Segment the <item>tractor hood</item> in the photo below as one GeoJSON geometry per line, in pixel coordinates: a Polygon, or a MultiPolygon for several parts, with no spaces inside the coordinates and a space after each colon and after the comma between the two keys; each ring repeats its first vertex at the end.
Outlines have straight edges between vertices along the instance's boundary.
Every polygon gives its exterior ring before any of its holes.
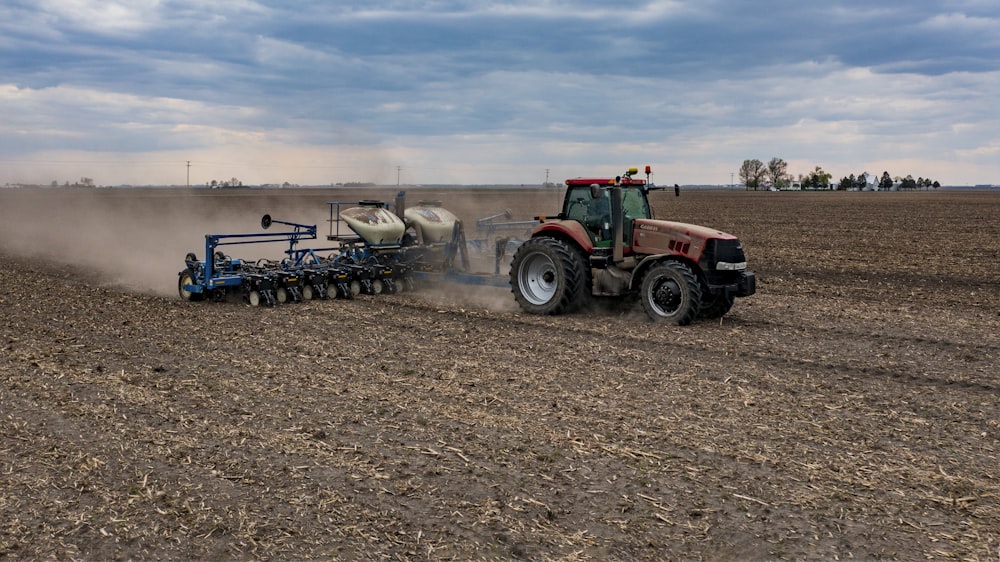
{"type": "Polygon", "coordinates": [[[673,233],[684,236],[706,239],[712,238],[729,239],[735,239],[736,237],[716,229],[699,225],[670,221],[650,219],[635,219],[635,227],[645,232],[666,232],[673,233]]]}
{"type": "Polygon", "coordinates": [[[633,223],[633,229],[632,250],[639,254],[651,255],[672,253],[684,255],[697,262],[705,248],[707,240],[717,239],[724,240],[737,240],[734,236],[715,229],[703,226],[677,222],[649,219],[635,219],[633,223]]]}

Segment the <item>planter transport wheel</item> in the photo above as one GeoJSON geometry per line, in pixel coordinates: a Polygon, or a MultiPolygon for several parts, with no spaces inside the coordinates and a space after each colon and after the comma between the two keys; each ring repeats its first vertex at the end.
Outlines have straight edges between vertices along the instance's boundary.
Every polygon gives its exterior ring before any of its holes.
{"type": "Polygon", "coordinates": [[[185,285],[195,285],[195,273],[189,269],[185,269],[180,275],[178,281],[178,292],[181,299],[191,301],[200,301],[204,299],[204,293],[193,292],[184,288],[185,285]]]}

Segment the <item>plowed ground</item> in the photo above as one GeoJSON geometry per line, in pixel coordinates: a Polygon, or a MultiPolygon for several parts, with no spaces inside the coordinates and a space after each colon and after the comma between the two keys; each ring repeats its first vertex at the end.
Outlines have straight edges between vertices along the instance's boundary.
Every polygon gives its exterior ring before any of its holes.
{"type": "MultiPolygon", "coordinates": [[[[256,231],[263,211],[289,221],[324,224],[328,199],[391,198],[392,192],[193,192],[160,190],[0,191],[0,559],[496,559],[571,560],[937,558],[996,560],[1000,555],[1000,193],[758,193],[706,191],[654,195],[659,216],[716,227],[740,236],[759,279],[757,295],[739,300],[726,318],[680,328],[651,324],[636,304],[556,317],[521,315],[507,290],[450,288],[258,309],[239,304],[190,303],[176,298],[176,274],[187,250],[203,254],[204,233],[256,231]]],[[[509,207],[517,219],[558,211],[559,194],[541,190],[417,191],[472,219],[509,207]]],[[[226,253],[249,258],[259,255],[239,248],[226,253]]]]}

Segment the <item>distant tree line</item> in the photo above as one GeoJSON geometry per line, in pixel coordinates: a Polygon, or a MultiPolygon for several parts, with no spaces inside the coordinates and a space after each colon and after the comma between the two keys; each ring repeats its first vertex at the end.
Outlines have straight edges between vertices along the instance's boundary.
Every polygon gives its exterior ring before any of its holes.
{"type": "MultiPolygon", "coordinates": [[[[907,175],[906,178],[897,176],[892,178],[886,170],[877,183],[879,190],[887,190],[898,184],[899,189],[904,190],[912,190],[920,188],[928,189],[932,187],[936,189],[942,186],[938,181],[921,177],[914,179],[912,175],[907,175]]],[[[855,189],[861,189],[867,186],[867,181],[864,173],[857,175],[852,174],[841,179],[838,188],[842,190],[855,189]]]]}
{"type": "MultiPolygon", "coordinates": [[[[68,181],[64,181],[63,187],[96,187],[95,183],[93,179],[88,177],[81,177],[80,180],[71,183],[68,181]]],[[[55,180],[51,180],[50,187],[59,187],[59,182],[55,180]]]]}
{"type": "MultiPolygon", "coordinates": [[[[787,172],[788,164],[783,159],[774,157],[766,165],[758,159],[745,159],[739,169],[739,178],[747,190],[758,190],[763,187],[772,187],[782,189],[790,187],[796,180],[787,172]]],[[[915,179],[910,175],[893,177],[885,170],[877,183],[878,188],[887,190],[898,184],[899,189],[938,188],[942,185],[938,181],[922,177],[915,179]]],[[[831,189],[832,174],[823,170],[821,166],[817,166],[806,174],[798,174],[797,183],[803,189],[831,189]]],[[[835,187],[839,190],[864,189],[868,184],[865,172],[857,175],[851,174],[842,178],[835,187]]]]}
{"type": "Polygon", "coordinates": [[[213,179],[207,185],[212,188],[225,188],[242,187],[243,185],[242,181],[235,177],[234,177],[229,180],[218,181],[213,179]]]}

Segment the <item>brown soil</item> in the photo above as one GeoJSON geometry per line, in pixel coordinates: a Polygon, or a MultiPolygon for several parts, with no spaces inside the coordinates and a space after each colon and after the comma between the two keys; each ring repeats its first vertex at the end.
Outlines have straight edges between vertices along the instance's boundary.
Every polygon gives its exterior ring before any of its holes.
{"type": "MultiPolygon", "coordinates": [[[[281,220],[325,224],[327,200],[359,198],[356,192],[193,192],[160,190],[14,191],[0,192],[0,452],[0,559],[503,559],[566,560],[938,558],[996,560],[1000,553],[1000,283],[1000,193],[755,193],[710,191],[655,195],[659,215],[713,226],[740,236],[759,279],[757,295],[738,301],[726,318],[680,328],[652,324],[635,305],[550,318],[520,314],[507,290],[462,288],[265,308],[179,301],[174,291],[184,252],[203,253],[204,233],[256,232],[263,211],[281,220]]],[[[558,210],[559,193],[535,190],[423,192],[470,219],[511,207],[517,220],[558,210]]],[[[262,257],[247,247],[232,255],[262,257]]]]}

